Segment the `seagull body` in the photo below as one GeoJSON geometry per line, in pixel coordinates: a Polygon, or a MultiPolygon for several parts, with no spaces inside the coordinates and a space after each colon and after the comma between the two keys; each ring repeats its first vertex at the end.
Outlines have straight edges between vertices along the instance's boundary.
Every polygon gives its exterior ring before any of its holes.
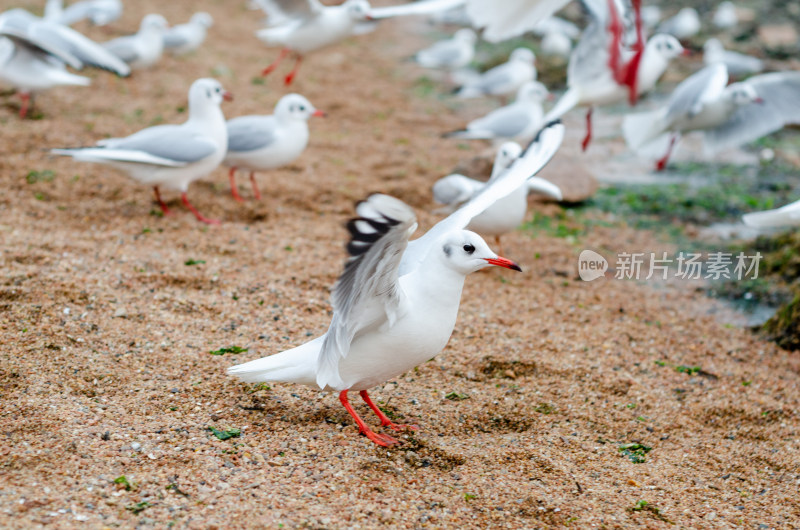
{"type": "Polygon", "coordinates": [[[207,175],[217,167],[224,158],[227,146],[227,131],[220,104],[223,99],[231,99],[229,95],[215,79],[199,79],[193,83],[189,91],[189,119],[181,125],[161,125],[144,129],[128,137],[106,139],[98,142],[97,147],[51,150],[55,154],[70,156],[79,161],[105,164],[126,172],[134,180],[154,188],[156,198],[165,215],[170,213],[160,197],[159,187],[180,191],[184,203],[201,222],[219,223],[202,216],[188,201],[186,193],[190,183],[207,175]]]}
{"type": "Polygon", "coordinates": [[[648,40],[637,61],[637,52],[627,49],[620,49],[621,29],[616,36],[605,29],[620,15],[599,4],[585,4],[596,8],[590,10],[592,21],[586,29],[570,58],[567,75],[567,90],[543,120],[546,122],[557,119],[576,106],[589,106],[587,113],[587,134],[583,141],[583,150],[587,149],[592,136],[591,118],[593,106],[620,103],[628,97],[634,103],[636,97],[651,90],[665,71],[671,59],[683,53],[683,46],[671,35],[657,34],[648,40]],[[619,73],[610,67],[616,62],[619,66],[619,73]]]}
{"type": "Polygon", "coordinates": [[[482,37],[489,42],[499,42],[522,34],[532,29],[566,5],[570,0],[467,0],[467,13],[475,27],[483,28],[482,37]]]}
{"type": "Polygon", "coordinates": [[[654,111],[627,116],[623,122],[623,131],[627,144],[636,151],[643,151],[671,137],[666,155],[658,161],[657,169],[664,169],[673,146],[684,131],[703,130],[706,149],[711,153],[752,141],[780,129],[786,125],[800,123],[800,72],[779,72],[752,77],[743,82],[727,85],[728,75],[724,64],[715,63],[694,74],[678,85],[665,106],[654,111]]]}
{"type": "MultiPolygon", "coordinates": [[[[527,196],[530,191],[544,194],[558,200],[562,198],[561,191],[557,186],[542,178],[532,176],[506,196],[498,200],[472,219],[466,228],[485,236],[494,236],[498,246],[500,246],[500,236],[516,229],[524,220],[527,210],[527,196]]],[[[471,199],[486,187],[493,185],[493,180],[499,178],[503,173],[520,155],[523,149],[516,142],[507,142],[500,147],[496,156],[491,176],[488,182],[483,182],[458,174],[449,175],[438,180],[433,187],[433,195],[436,202],[449,206],[454,209],[471,199]]]]}
{"type": "Polygon", "coordinates": [[[659,32],[672,35],[679,39],[686,39],[698,34],[701,28],[701,23],[699,15],[696,9],[689,7],[683,7],[677,14],[661,23],[658,28],[659,32]]]}
{"type": "Polygon", "coordinates": [[[0,80],[12,85],[18,90],[23,100],[20,115],[24,117],[27,113],[31,93],[62,85],[86,86],[91,83],[88,78],[75,75],[66,71],[65,65],[78,69],[88,66],[102,68],[123,76],[129,73],[129,67],[94,42],[72,29],[57,23],[39,18],[22,9],[13,9],[0,14],[0,80]]]}
{"type": "Polygon", "coordinates": [[[466,67],[471,62],[474,57],[475,51],[475,44],[477,37],[473,30],[464,28],[457,31],[451,39],[442,40],[427,48],[417,53],[415,57],[417,63],[426,68],[434,68],[452,70],[457,70],[466,67]]]}
{"type": "Polygon", "coordinates": [[[703,58],[704,64],[708,65],[716,63],[721,63],[725,64],[729,74],[734,76],[752,74],[763,71],[764,67],[764,63],[760,59],[740,53],[734,51],[726,50],[721,42],[715,38],[711,38],[706,41],[703,47],[703,58]]]}
{"type": "Polygon", "coordinates": [[[755,212],[743,215],[743,221],[745,225],[761,228],[796,226],[800,226],[800,200],[779,208],[760,212],[755,212]]]}
{"type": "Polygon", "coordinates": [[[142,19],[139,30],[136,34],[120,37],[104,43],[104,47],[129,65],[134,69],[145,69],[155,65],[161,57],[164,49],[164,36],[168,26],[166,19],[162,16],[157,14],[148,14],[142,19]]]}
{"type": "Polygon", "coordinates": [[[174,55],[183,55],[195,50],[203,43],[207,35],[207,31],[213,24],[213,18],[208,13],[202,12],[193,14],[189,22],[173,26],[166,31],[163,36],[164,48],[174,55]]]}
{"type": "Polygon", "coordinates": [[[467,125],[466,129],[445,134],[445,136],[462,139],[478,139],[530,141],[544,123],[542,103],[549,93],[546,87],[537,81],[530,81],[520,87],[515,102],[492,111],[485,116],[472,121],[467,125]]]}
{"type": "Polygon", "coordinates": [[[564,58],[568,58],[572,50],[572,40],[565,34],[556,30],[552,30],[544,34],[540,44],[540,50],[543,55],[550,56],[555,56],[564,58]]]}
{"type": "Polygon", "coordinates": [[[235,182],[235,173],[238,168],[250,171],[250,176],[256,198],[261,199],[254,178],[254,172],[278,168],[294,161],[307,147],[309,136],[308,119],[313,116],[324,116],[323,112],[318,110],[305,98],[298,94],[289,94],[281,98],[277,104],[273,115],[253,115],[234,118],[227,122],[228,138],[228,147],[223,163],[231,168],[229,174],[232,193],[235,199],[241,201],[235,182]]]}
{"type": "Polygon", "coordinates": [[[367,0],[347,0],[340,5],[326,6],[315,0],[258,0],[258,4],[268,14],[273,25],[256,32],[256,37],[269,46],[281,46],[282,50],[276,60],[262,71],[262,75],[267,75],[275,70],[285,57],[292,54],[295,59],[295,65],[284,81],[289,86],[295,78],[304,54],[321,49],[351,36],[368,31],[372,25],[368,21],[397,16],[427,14],[443,10],[461,4],[465,0],[429,0],[382,8],[372,8],[367,0]]]}
{"type": "Polygon", "coordinates": [[[339,392],[340,400],[359,426],[360,431],[378,445],[386,446],[398,443],[394,438],[373,432],[354,411],[347,398],[348,391],[356,390],[379,417],[382,425],[397,428],[372,402],[367,393],[368,389],[395,377],[438,354],[448,341],[454,327],[466,275],[491,265],[520,270],[516,264],[493,253],[479,235],[463,229],[470,219],[525,180],[531,171],[538,171],[555,152],[563,135],[563,128],[558,124],[543,130],[541,138],[492,187],[440,222],[419,239],[407,241],[417,226],[413,211],[401,201],[385,195],[373,195],[356,207],[358,217],[347,224],[351,239],[347,246],[350,256],[332,294],[334,312],[331,324],[326,334],[296,348],[229,368],[228,373],[248,382],[282,381],[302,384],[339,392]]]}
{"type": "Polygon", "coordinates": [[[490,69],[461,87],[457,92],[458,96],[464,98],[480,97],[486,95],[503,96],[515,94],[525,83],[536,80],[537,74],[534,64],[535,60],[535,54],[528,48],[516,48],[511,54],[507,62],[490,69]]]}

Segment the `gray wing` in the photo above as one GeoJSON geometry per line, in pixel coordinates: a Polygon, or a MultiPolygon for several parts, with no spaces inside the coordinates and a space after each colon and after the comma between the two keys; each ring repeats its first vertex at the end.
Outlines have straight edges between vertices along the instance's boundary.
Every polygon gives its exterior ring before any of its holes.
{"type": "Polygon", "coordinates": [[[704,68],[686,79],[678,85],[670,97],[667,107],[666,121],[671,122],[673,118],[683,116],[691,116],[696,114],[701,110],[704,103],[716,99],[723,92],[728,80],[727,68],[722,63],[715,63],[704,68]]]}
{"type": "Polygon", "coordinates": [[[116,38],[106,42],[103,45],[104,49],[126,63],[134,62],[139,57],[134,44],[136,35],[126,36],[116,38]]]}
{"type": "Polygon", "coordinates": [[[548,163],[560,146],[564,136],[564,126],[559,122],[551,122],[543,128],[521,156],[506,170],[497,176],[491,185],[486,185],[468,202],[449,216],[438,223],[421,237],[411,242],[403,255],[399,273],[404,275],[415,270],[424,259],[433,244],[447,232],[465,228],[471,220],[497,201],[520,187],[548,163]]]}
{"type": "Polygon", "coordinates": [[[606,28],[608,10],[596,2],[583,1],[583,5],[587,8],[591,21],[582,34],[570,57],[567,72],[568,86],[584,85],[607,74],[609,58],[609,35],[606,28]]]}
{"type": "Polygon", "coordinates": [[[52,56],[73,67],[79,69],[83,66],[82,62],[76,57],[63,48],[56,46],[52,43],[47,41],[42,42],[32,40],[28,34],[29,20],[26,12],[21,16],[16,16],[20,10],[12,10],[15,12],[8,12],[0,17],[0,36],[8,38],[17,46],[22,46],[39,55],[41,55],[43,60],[47,60],[45,56],[52,56]]]}
{"type": "Polygon", "coordinates": [[[277,138],[277,120],[272,116],[244,116],[227,121],[228,137],[228,150],[231,152],[247,152],[266,147],[275,142],[277,138]]]}
{"type": "Polygon", "coordinates": [[[705,133],[706,146],[713,151],[717,151],[752,141],[778,130],[789,124],[800,124],[800,72],[778,72],[753,77],[744,82],[753,86],[762,102],[755,102],[742,106],[722,125],[705,133]]]}
{"type": "Polygon", "coordinates": [[[336,387],[342,384],[338,371],[338,362],[348,354],[352,340],[364,329],[368,329],[381,322],[393,323],[400,307],[402,294],[398,289],[398,268],[409,237],[417,227],[414,211],[401,201],[387,195],[373,194],[355,208],[358,216],[346,225],[352,237],[346,247],[350,256],[332,291],[333,318],[319,354],[317,382],[321,389],[328,385],[336,387]]]}
{"type": "Polygon", "coordinates": [[[145,129],[125,138],[111,139],[97,143],[104,147],[123,150],[140,151],[156,157],[178,162],[187,163],[197,162],[213,154],[218,148],[217,144],[209,137],[184,125],[163,125],[145,129]]]}
{"type": "Polygon", "coordinates": [[[163,36],[164,47],[169,48],[177,48],[186,45],[189,41],[185,31],[180,26],[176,26],[169,29],[163,36]]]}
{"type": "Polygon", "coordinates": [[[436,181],[432,188],[433,196],[434,200],[438,203],[446,205],[459,205],[468,200],[483,187],[486,183],[472,179],[463,175],[457,174],[451,174],[436,181]]]}
{"type": "Polygon", "coordinates": [[[446,66],[451,64],[460,59],[461,55],[460,50],[460,43],[457,43],[452,40],[448,40],[439,42],[430,47],[420,51],[417,55],[419,61],[424,62],[432,62],[438,65],[446,66]]]}
{"type": "Polygon", "coordinates": [[[513,138],[524,131],[530,124],[530,115],[523,110],[519,105],[514,104],[497,109],[491,112],[484,117],[474,120],[468,124],[467,129],[471,131],[490,131],[494,136],[504,138],[513,138]]]}
{"type": "Polygon", "coordinates": [[[509,71],[511,67],[508,63],[504,63],[489,70],[482,74],[475,84],[474,87],[484,92],[491,92],[502,86],[507,84],[511,81],[512,77],[509,71]]]}

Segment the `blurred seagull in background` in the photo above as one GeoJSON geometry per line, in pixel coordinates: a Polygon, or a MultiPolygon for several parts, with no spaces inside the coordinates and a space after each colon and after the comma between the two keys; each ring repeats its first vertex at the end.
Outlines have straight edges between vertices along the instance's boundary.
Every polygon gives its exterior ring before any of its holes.
{"type": "Polygon", "coordinates": [[[228,138],[228,148],[223,163],[230,168],[229,177],[232,195],[238,201],[243,201],[236,188],[235,173],[237,169],[249,170],[251,182],[255,198],[260,200],[261,196],[255,180],[255,172],[278,168],[294,161],[305,149],[308,143],[309,135],[308,120],[313,116],[325,116],[324,112],[318,110],[304,97],[298,94],[289,94],[282,97],[276,105],[274,115],[251,115],[234,118],[227,122],[228,138]]]}
{"type": "Polygon", "coordinates": [[[721,42],[715,38],[710,38],[705,43],[703,47],[703,62],[707,65],[718,63],[723,63],[726,67],[729,74],[733,76],[753,74],[763,71],[764,67],[764,62],[757,58],[733,51],[726,50],[721,42]]]}
{"type": "Polygon", "coordinates": [[[697,10],[691,7],[683,7],[677,14],[672,17],[667,19],[659,25],[658,30],[661,33],[666,33],[674,36],[679,39],[686,39],[698,34],[701,28],[701,22],[697,10]]]}
{"type": "Polygon", "coordinates": [[[647,153],[667,143],[666,154],[658,160],[657,170],[664,169],[674,146],[684,131],[703,130],[706,150],[711,154],[752,141],[778,130],[789,124],[800,124],[800,72],[782,72],[765,74],[749,78],[745,81],[728,85],[728,74],[724,64],[715,63],[692,75],[677,86],[664,107],[652,111],[626,116],[623,122],[623,133],[628,146],[635,151],[647,153]]]}
{"type": "Polygon", "coordinates": [[[717,7],[713,16],[712,22],[718,29],[730,29],[736,26],[739,21],[736,9],[733,3],[729,1],[722,1],[717,7]]]}
{"type": "Polygon", "coordinates": [[[159,188],[163,187],[179,191],[184,204],[201,222],[219,225],[219,221],[203,217],[188,200],[187,191],[189,184],[207,175],[217,167],[224,158],[227,147],[227,129],[220,105],[222,101],[232,98],[215,79],[197,79],[191,86],[189,92],[189,118],[185,123],[178,125],[160,125],[144,129],[128,137],[104,139],[98,142],[96,147],[60,149],[50,150],[54,154],[69,156],[78,161],[105,164],[121,170],[140,183],[153,187],[156,200],[165,216],[171,212],[161,198],[159,188]]]}
{"type": "Polygon", "coordinates": [[[175,55],[183,55],[191,52],[197,49],[206,39],[207,31],[213,24],[213,17],[209,14],[205,12],[196,12],[191,18],[189,22],[183,24],[179,24],[167,29],[163,36],[164,48],[171,53],[175,55]]]}
{"type": "Polygon", "coordinates": [[[65,8],[63,6],[63,0],[47,0],[45,8],[45,19],[60,23],[66,25],[72,25],[82,20],[87,19],[95,26],[104,26],[120,18],[122,14],[123,8],[121,0],[87,0],[79,1],[65,8]]]}
{"type": "Polygon", "coordinates": [[[18,91],[22,100],[20,116],[25,117],[29,109],[31,94],[59,85],[89,86],[90,79],[69,73],[66,69],[67,65],[77,69],[90,66],[107,70],[124,77],[131,71],[128,66],[102,47],[71,28],[57,23],[39,18],[22,9],[13,9],[0,14],[0,80],[14,86],[18,91]]]}
{"type": "Polygon", "coordinates": [[[541,83],[534,81],[529,81],[519,88],[516,99],[513,103],[494,110],[482,117],[472,121],[462,130],[446,133],[445,137],[468,139],[508,140],[514,139],[526,142],[531,140],[545,122],[543,118],[544,114],[542,104],[549,95],[547,88],[541,83]]]}
{"type": "Polygon", "coordinates": [[[418,52],[415,57],[417,63],[426,68],[445,69],[451,71],[458,70],[469,65],[474,58],[477,36],[473,30],[464,28],[455,32],[452,38],[440,41],[418,52]]]}
{"type": "MultiPolygon", "coordinates": [[[[611,2],[607,4],[604,0],[584,1],[591,16],[591,22],[585,30],[570,59],[567,74],[567,90],[544,118],[545,123],[558,118],[576,106],[589,106],[586,117],[587,131],[582,144],[583,150],[587,149],[592,137],[592,123],[591,118],[594,105],[605,105],[624,101],[627,97],[634,104],[636,97],[651,90],[665,71],[671,60],[685,51],[674,36],[662,34],[655,35],[648,40],[641,54],[622,44],[626,36],[621,21],[626,18],[626,12],[619,12],[619,6],[611,2]]],[[[628,26],[627,39],[633,40],[633,26],[628,26]]]]}
{"type": "MultiPolygon", "coordinates": [[[[527,210],[527,196],[530,191],[540,193],[558,200],[562,199],[561,190],[554,184],[537,176],[531,176],[516,189],[490,206],[470,221],[466,228],[485,236],[494,236],[498,247],[502,253],[500,236],[517,228],[524,220],[527,210]]],[[[492,184],[522,153],[520,145],[514,142],[506,142],[498,150],[489,181],[485,182],[477,180],[458,174],[452,174],[438,180],[433,187],[433,197],[436,202],[449,206],[451,212],[492,184]]]]}
{"type": "Polygon", "coordinates": [[[139,31],[135,34],[121,37],[108,41],[103,44],[105,48],[135,69],[141,69],[148,68],[156,64],[162,55],[164,47],[164,36],[168,27],[168,23],[162,15],[156,14],[148,14],[141,20],[139,31]]]}
{"type": "Polygon", "coordinates": [[[465,84],[455,92],[461,98],[473,98],[487,95],[498,96],[506,96],[517,93],[522,85],[537,78],[537,74],[535,66],[535,55],[530,49],[521,47],[512,51],[507,62],[501,64],[490,69],[465,84]]]}
{"type": "Polygon", "coordinates": [[[517,187],[546,164],[558,148],[563,137],[563,126],[556,124],[543,130],[540,136],[495,183],[416,240],[408,242],[417,226],[415,215],[406,204],[390,196],[375,194],[356,206],[357,217],[346,224],[351,237],[347,247],[350,256],[332,292],[333,317],[329,329],[324,335],[295,348],[229,368],[227,373],[248,382],[283,381],[337,391],[342,404],[355,421],[361,433],[380,446],[389,446],[399,443],[397,439],[374,431],[360,418],[348,400],[348,391],[357,391],[384,426],[397,430],[405,427],[393,423],[371,400],[367,390],[398,376],[436,355],[445,347],[454,328],[465,277],[487,266],[498,266],[520,271],[515,263],[494,253],[480,236],[464,229],[471,219],[517,187]]]}
{"type": "Polygon", "coordinates": [[[256,0],[269,17],[270,26],[256,32],[256,37],[269,46],[281,46],[282,50],[276,60],[262,71],[262,75],[267,75],[274,71],[287,56],[292,55],[296,63],[284,80],[286,85],[290,85],[294,79],[305,54],[328,46],[356,34],[365,32],[365,25],[371,26],[368,22],[390,17],[410,15],[426,15],[462,4],[466,0],[427,0],[383,8],[372,8],[366,0],[347,0],[340,5],[326,6],[315,0],[256,0]]]}

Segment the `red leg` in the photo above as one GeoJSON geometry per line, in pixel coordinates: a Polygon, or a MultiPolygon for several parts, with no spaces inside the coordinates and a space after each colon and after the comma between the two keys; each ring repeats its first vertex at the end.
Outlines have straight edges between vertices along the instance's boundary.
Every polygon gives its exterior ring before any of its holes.
{"type": "Polygon", "coordinates": [[[286,48],[281,50],[281,51],[275,61],[264,69],[262,72],[262,76],[266,76],[275,70],[286,56],[291,52],[286,48]]]}
{"type": "Polygon", "coordinates": [[[239,194],[237,188],[235,180],[235,174],[237,167],[231,167],[229,171],[229,177],[231,192],[233,197],[236,201],[243,202],[242,198],[239,194]]]}
{"type": "Polygon", "coordinates": [[[29,110],[30,102],[31,97],[29,93],[19,93],[22,102],[19,113],[20,118],[26,118],[29,110]]]}
{"type": "Polygon", "coordinates": [[[412,430],[416,430],[419,428],[414,425],[402,425],[393,423],[372,401],[366,390],[359,391],[359,394],[365,402],[373,411],[377,415],[381,422],[381,426],[387,426],[394,430],[402,430],[407,428],[412,430]]]}
{"type": "Polygon", "coordinates": [[[289,86],[293,81],[296,75],[302,61],[302,56],[299,54],[295,54],[295,64],[292,70],[285,78],[285,86],[289,86]]]}
{"type": "Polygon", "coordinates": [[[665,169],[667,163],[677,139],[677,135],[673,135],[670,140],[668,149],[666,153],[662,158],[657,161],[656,168],[657,171],[661,171],[665,169]]]}
{"type": "Polygon", "coordinates": [[[171,214],[167,206],[161,198],[160,193],[158,186],[154,186],[154,191],[155,197],[164,215],[167,216],[171,214]]]}
{"type": "Polygon", "coordinates": [[[357,414],[348,400],[347,395],[348,390],[340,391],[339,398],[341,403],[353,418],[358,426],[361,433],[363,434],[376,444],[384,447],[388,447],[399,443],[399,441],[389,436],[373,432],[357,414]]]}
{"type": "Polygon", "coordinates": [[[261,195],[256,182],[255,177],[255,172],[251,170],[250,174],[250,178],[254,194],[256,200],[261,200],[261,195]]]}
{"type": "Polygon", "coordinates": [[[589,106],[586,116],[586,125],[587,129],[586,131],[586,135],[582,142],[582,149],[585,153],[590,143],[592,138],[592,116],[593,108],[589,106]]]}
{"type": "Polygon", "coordinates": [[[221,224],[219,220],[211,219],[204,217],[188,200],[187,196],[184,191],[181,195],[182,202],[195,216],[198,220],[204,223],[209,224],[213,224],[217,225],[221,224]]]}

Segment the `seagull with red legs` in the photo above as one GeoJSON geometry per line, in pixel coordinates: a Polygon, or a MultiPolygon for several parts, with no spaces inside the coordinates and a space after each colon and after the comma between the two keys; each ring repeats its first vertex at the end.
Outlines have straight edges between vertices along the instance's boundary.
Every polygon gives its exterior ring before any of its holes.
{"type": "Polygon", "coordinates": [[[656,169],[660,171],[665,168],[674,146],[684,132],[693,131],[703,131],[705,149],[709,155],[756,140],[789,125],[800,124],[800,72],[788,71],[771,73],[750,77],[745,81],[728,85],[728,72],[724,63],[715,63],[692,75],[678,85],[664,106],[655,110],[629,115],[623,120],[623,133],[628,147],[643,154],[662,151],[666,144],[666,154],[657,161],[656,169]]]}
{"type": "Polygon", "coordinates": [[[305,149],[308,143],[309,135],[308,120],[313,116],[325,117],[325,113],[317,109],[304,97],[298,94],[289,94],[282,97],[275,106],[274,115],[251,115],[234,118],[227,122],[228,136],[228,148],[223,164],[230,167],[229,174],[232,195],[238,202],[243,200],[237,190],[235,179],[236,169],[250,170],[250,178],[255,198],[260,200],[261,196],[255,180],[255,172],[275,169],[290,163],[297,159],[305,149]]]}
{"type": "Polygon", "coordinates": [[[256,32],[257,38],[269,46],[280,46],[282,49],[277,59],[261,72],[265,76],[276,70],[282,61],[290,55],[295,59],[294,67],[284,79],[285,85],[290,85],[296,76],[303,58],[306,54],[321,49],[352,36],[370,31],[374,25],[371,21],[398,16],[430,14],[462,4],[466,0],[428,0],[382,8],[372,8],[367,0],[347,0],[340,5],[326,6],[316,0],[257,0],[257,4],[268,14],[271,25],[256,32]]]}
{"type": "MultiPolygon", "coordinates": [[[[640,24],[628,24],[626,31],[622,22],[630,17],[630,10],[625,10],[620,2],[613,0],[583,0],[592,19],[570,57],[567,75],[567,90],[546,117],[545,121],[559,118],[576,106],[589,106],[586,118],[587,132],[582,144],[583,150],[587,149],[592,137],[592,112],[594,106],[623,102],[627,98],[633,104],[638,96],[651,90],[664,72],[672,59],[685,52],[675,37],[663,34],[653,35],[642,48],[639,44],[641,36],[640,24]],[[632,45],[626,45],[625,41],[630,41],[632,45]]],[[[638,22],[639,18],[634,10],[633,14],[638,22]]]]}
{"type": "Polygon", "coordinates": [[[522,155],[490,186],[416,240],[408,241],[417,225],[414,213],[404,202],[386,195],[375,194],[356,206],[357,217],[346,224],[351,236],[347,248],[349,257],[332,293],[333,317],[328,331],[323,335],[296,348],[229,368],[227,373],[248,382],[290,382],[338,392],[340,401],[359,427],[359,431],[381,447],[400,443],[395,438],[373,431],[360,417],[348,400],[348,391],[357,391],[386,428],[400,429],[375,406],[368,394],[369,389],[402,374],[439,353],[446,345],[455,325],[463,286],[467,275],[489,266],[520,270],[515,263],[494,253],[480,236],[464,229],[472,218],[521,185],[549,161],[560,145],[564,127],[557,123],[546,127],[522,155]]]}
{"type": "Polygon", "coordinates": [[[161,125],[147,128],[127,137],[105,139],[98,142],[96,147],[61,149],[50,150],[54,154],[69,156],[79,161],[105,164],[121,170],[140,183],[153,187],[156,199],[165,216],[171,212],[161,198],[160,186],[181,192],[182,203],[191,211],[199,221],[209,224],[220,224],[217,220],[206,218],[188,201],[187,192],[189,184],[207,175],[220,165],[225,155],[227,147],[227,128],[220,105],[223,100],[232,100],[231,95],[214,79],[204,78],[194,81],[189,90],[189,118],[185,123],[178,125],[161,125]]]}

